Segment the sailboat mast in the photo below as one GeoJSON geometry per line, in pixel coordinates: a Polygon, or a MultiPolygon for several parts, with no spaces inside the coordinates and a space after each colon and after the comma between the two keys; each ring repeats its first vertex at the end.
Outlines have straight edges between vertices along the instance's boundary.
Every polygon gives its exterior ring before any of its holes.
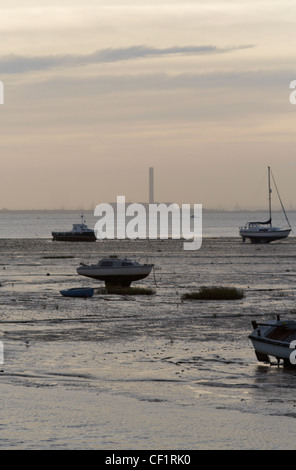
{"type": "Polygon", "coordinates": [[[271,211],[271,191],[272,193],[270,182],[270,167],[268,167],[268,186],[269,202],[269,210],[270,222],[270,226],[272,226],[271,211]]]}

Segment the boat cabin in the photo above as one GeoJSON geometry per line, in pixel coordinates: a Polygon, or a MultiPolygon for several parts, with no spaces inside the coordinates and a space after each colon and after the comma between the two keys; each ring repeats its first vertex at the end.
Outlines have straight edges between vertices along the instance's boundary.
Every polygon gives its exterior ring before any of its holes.
{"type": "Polygon", "coordinates": [[[103,259],[99,262],[99,266],[102,267],[123,267],[134,266],[140,264],[135,261],[133,261],[126,259],[123,260],[114,258],[115,259],[103,259]]]}

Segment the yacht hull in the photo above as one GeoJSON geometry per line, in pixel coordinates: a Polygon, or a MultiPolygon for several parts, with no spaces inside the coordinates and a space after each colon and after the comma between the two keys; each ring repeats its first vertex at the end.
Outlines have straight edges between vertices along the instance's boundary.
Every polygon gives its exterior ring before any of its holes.
{"type": "Polygon", "coordinates": [[[261,229],[260,231],[256,231],[246,230],[241,229],[240,231],[240,235],[243,239],[244,242],[246,239],[250,239],[251,243],[269,243],[273,241],[284,239],[288,237],[291,231],[291,229],[278,230],[261,229]]]}
{"type": "Polygon", "coordinates": [[[145,266],[113,269],[111,268],[99,268],[88,266],[82,266],[77,269],[77,274],[85,276],[97,280],[104,281],[106,285],[119,285],[127,287],[133,282],[146,278],[150,273],[152,269],[153,265],[147,265],[145,266]]]}

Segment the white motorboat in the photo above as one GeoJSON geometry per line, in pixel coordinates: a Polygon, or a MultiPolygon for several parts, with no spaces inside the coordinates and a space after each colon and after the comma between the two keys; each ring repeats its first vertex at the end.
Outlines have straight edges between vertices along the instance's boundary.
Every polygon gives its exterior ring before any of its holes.
{"type": "Polygon", "coordinates": [[[88,241],[86,242],[96,241],[95,233],[93,229],[89,229],[85,223],[85,219],[82,213],[81,218],[82,219],[80,224],[73,224],[72,230],[66,231],[52,231],[53,240],[60,241],[88,241]]]}
{"type": "MultiPolygon", "coordinates": [[[[288,226],[284,228],[274,227],[272,224],[271,199],[271,192],[270,177],[271,171],[269,166],[268,169],[268,181],[269,203],[269,219],[264,222],[248,222],[246,225],[239,228],[239,233],[242,238],[243,242],[247,239],[250,239],[251,243],[269,243],[273,241],[283,239],[288,237],[291,231],[291,227],[288,219],[283,205],[280,197],[278,191],[277,191],[279,199],[285,216],[288,224],[288,226]]],[[[277,189],[275,182],[273,177],[274,185],[275,183],[276,191],[277,189]]]]}
{"type": "Polygon", "coordinates": [[[129,287],[132,282],[146,278],[150,273],[154,265],[152,264],[141,264],[136,261],[125,258],[123,259],[115,257],[108,257],[100,260],[97,264],[87,265],[82,264],[77,269],[77,274],[98,280],[105,281],[106,286],[118,285],[120,286],[129,287]]]}
{"type": "Polygon", "coordinates": [[[278,363],[283,360],[285,365],[296,365],[296,321],[292,320],[281,321],[279,317],[274,321],[270,321],[263,323],[258,323],[254,320],[252,323],[254,330],[249,336],[255,350],[255,353],[258,361],[263,362],[270,363],[270,357],[273,357],[277,359],[278,363]]]}

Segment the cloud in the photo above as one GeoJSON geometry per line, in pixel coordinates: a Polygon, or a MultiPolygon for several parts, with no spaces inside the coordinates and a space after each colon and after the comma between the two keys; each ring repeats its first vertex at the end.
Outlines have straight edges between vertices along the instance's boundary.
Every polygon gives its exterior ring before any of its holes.
{"type": "Polygon", "coordinates": [[[244,45],[233,47],[220,48],[212,45],[198,46],[176,46],[165,48],[158,48],[140,45],[123,48],[111,48],[99,50],[89,54],[72,54],[56,55],[34,56],[22,56],[11,54],[0,57],[0,74],[14,74],[40,70],[45,70],[57,67],[64,67],[83,66],[91,64],[110,63],[133,60],[141,58],[162,57],[177,55],[198,55],[219,54],[228,53],[237,50],[246,49],[254,47],[253,45],[244,45]]]}
{"type": "MultiPolygon", "coordinates": [[[[26,97],[31,100],[42,97],[49,99],[59,99],[61,95],[74,99],[85,98],[113,93],[140,93],[144,91],[159,92],[167,92],[178,90],[223,93],[225,98],[230,102],[235,97],[235,93],[240,96],[240,100],[248,102],[250,93],[261,95],[262,100],[266,93],[274,94],[270,101],[274,102],[291,93],[288,86],[295,75],[292,69],[276,70],[265,69],[251,70],[222,70],[218,69],[210,71],[171,73],[166,71],[162,72],[148,71],[130,73],[126,70],[119,74],[115,74],[105,69],[98,74],[72,74],[64,73],[38,77],[34,80],[27,80],[21,87],[15,86],[13,97],[17,93],[18,99],[26,97]]],[[[210,95],[206,95],[209,101],[210,95]]]]}

